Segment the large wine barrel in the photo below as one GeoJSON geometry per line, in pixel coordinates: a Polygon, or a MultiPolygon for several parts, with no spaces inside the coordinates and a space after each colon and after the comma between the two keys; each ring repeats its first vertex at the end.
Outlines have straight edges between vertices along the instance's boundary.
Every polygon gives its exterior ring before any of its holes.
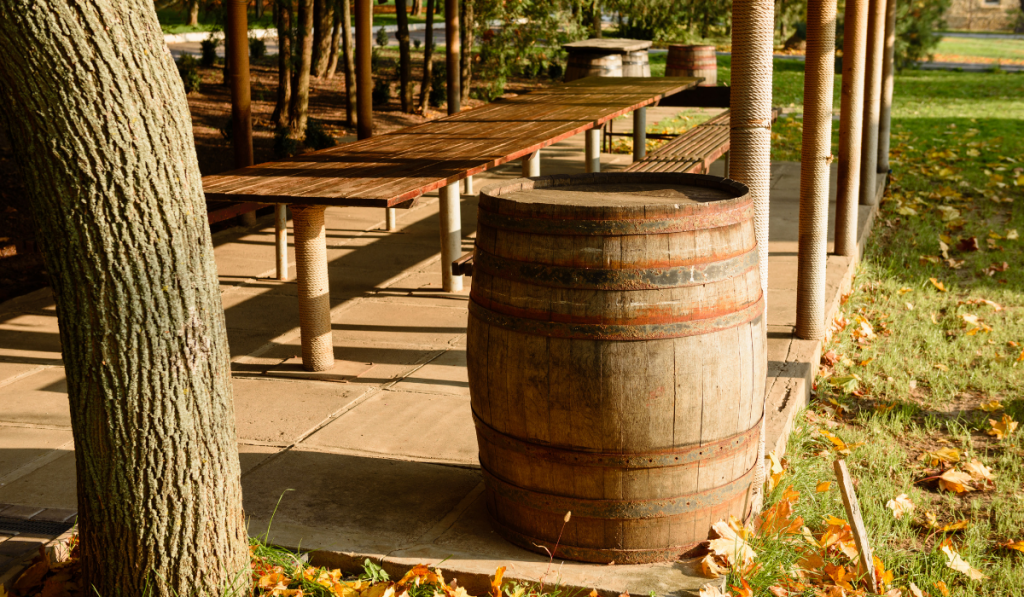
{"type": "Polygon", "coordinates": [[[478,231],[468,326],[468,374],[488,506],[495,528],[512,542],[532,551],[554,550],[560,535],[556,557],[595,562],[642,563],[673,558],[707,537],[711,523],[746,512],[756,462],[766,374],[766,336],[751,199],[745,185],[713,176],[666,173],[602,173],[516,180],[486,188],[480,193],[478,231]],[[563,531],[563,518],[573,512],[563,531]]]}
{"type": "Polygon", "coordinates": [[[568,56],[564,79],[565,83],[571,81],[589,76],[616,77],[623,77],[623,64],[622,55],[618,53],[605,54],[597,53],[575,52],[568,56]]]}
{"type": "Polygon", "coordinates": [[[651,77],[648,53],[646,49],[641,50],[626,52],[622,57],[623,62],[622,71],[624,77],[651,77]]]}
{"type": "Polygon", "coordinates": [[[691,45],[671,44],[669,48],[666,67],[666,76],[681,76],[702,77],[706,79],[699,85],[704,86],[717,86],[717,61],[714,46],[706,45],[691,45]]]}

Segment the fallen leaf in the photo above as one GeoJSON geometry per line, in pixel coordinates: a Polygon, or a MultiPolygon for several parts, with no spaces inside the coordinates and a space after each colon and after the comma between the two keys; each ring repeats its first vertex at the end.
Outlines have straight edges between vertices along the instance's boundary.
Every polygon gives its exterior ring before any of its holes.
{"type": "Polygon", "coordinates": [[[729,567],[720,564],[714,554],[707,554],[701,561],[701,568],[703,576],[710,578],[717,578],[728,573],[729,571],[729,567]]]}
{"type": "Polygon", "coordinates": [[[966,575],[973,580],[983,580],[989,578],[980,571],[970,566],[952,546],[950,539],[946,538],[940,545],[940,549],[947,557],[947,567],[962,573],[966,575]]]}
{"type": "Polygon", "coordinates": [[[969,473],[974,479],[990,481],[994,479],[991,468],[984,465],[976,459],[972,459],[972,461],[961,466],[965,472],[969,473]]]}
{"type": "Polygon", "coordinates": [[[919,459],[923,461],[928,462],[929,466],[937,466],[942,463],[947,463],[952,464],[960,461],[960,452],[953,448],[946,447],[932,452],[925,452],[919,459]]]}
{"type": "Polygon", "coordinates": [[[1012,419],[1009,415],[1004,414],[1000,420],[988,419],[992,429],[987,430],[986,433],[1000,440],[1011,434],[1016,430],[1018,423],[1012,419]]]}
{"type": "Polygon", "coordinates": [[[915,583],[910,582],[909,588],[910,592],[913,597],[925,597],[925,593],[924,593],[917,587],[915,583]]]}
{"type": "Polygon", "coordinates": [[[909,287],[901,287],[898,292],[902,295],[913,291],[913,289],[909,287]]]}
{"type": "Polygon", "coordinates": [[[821,493],[826,492],[830,489],[831,483],[830,481],[823,481],[816,486],[816,493],[821,493]]]}
{"type": "Polygon", "coordinates": [[[1000,545],[1003,547],[1010,549],[1016,550],[1024,553],[1024,540],[1013,542],[1008,542],[1000,545]]]}
{"type": "Polygon", "coordinates": [[[973,478],[969,474],[950,468],[939,476],[939,487],[958,494],[966,492],[974,491],[970,484],[973,478]]]}
{"type": "Polygon", "coordinates": [[[998,401],[994,400],[989,402],[981,404],[980,407],[983,411],[988,412],[994,412],[999,411],[1004,409],[1003,405],[998,401]]]}
{"type": "Polygon", "coordinates": [[[901,519],[905,514],[909,514],[913,512],[915,508],[915,504],[911,500],[908,495],[904,493],[887,502],[886,507],[892,510],[893,514],[896,519],[901,519]]]}
{"type": "Polygon", "coordinates": [[[718,534],[719,538],[711,540],[709,547],[712,553],[725,558],[729,565],[735,565],[739,563],[745,566],[753,563],[756,553],[746,541],[748,534],[747,530],[737,521],[730,519],[729,523],[723,520],[712,525],[712,529],[718,534]]]}
{"type": "Polygon", "coordinates": [[[941,593],[945,597],[949,597],[950,593],[945,583],[941,580],[934,583],[934,585],[941,593]]]}
{"type": "Polygon", "coordinates": [[[709,583],[702,586],[699,591],[699,597],[728,597],[728,594],[723,592],[719,589],[717,585],[713,585],[709,583]]]}
{"type": "Polygon", "coordinates": [[[951,523],[949,523],[941,527],[940,532],[946,533],[949,532],[954,532],[966,529],[970,524],[969,520],[964,519],[951,523]]]}
{"type": "Polygon", "coordinates": [[[775,597],[786,597],[789,595],[789,591],[785,588],[781,586],[777,585],[773,585],[768,588],[769,593],[775,597]]]}
{"type": "Polygon", "coordinates": [[[1011,229],[1007,230],[1005,238],[1008,240],[1017,240],[1019,237],[1018,231],[1015,229],[1011,229]]]}
{"type": "Polygon", "coordinates": [[[943,283],[937,280],[937,278],[929,278],[929,280],[935,288],[941,292],[945,292],[947,291],[943,283]]]}

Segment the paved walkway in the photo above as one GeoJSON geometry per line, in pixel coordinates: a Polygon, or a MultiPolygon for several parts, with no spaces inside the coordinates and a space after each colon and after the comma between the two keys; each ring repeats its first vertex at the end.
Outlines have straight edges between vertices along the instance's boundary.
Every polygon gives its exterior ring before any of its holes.
{"type": "MultiPolygon", "coordinates": [[[[295,283],[275,282],[273,225],[249,232],[234,230],[217,234],[214,239],[233,362],[235,401],[246,510],[251,533],[263,533],[280,497],[270,539],[282,544],[317,550],[314,561],[353,569],[366,557],[383,557],[393,573],[415,563],[444,563],[474,595],[487,592],[486,578],[498,565],[508,565],[510,577],[537,579],[548,570],[548,560],[509,545],[492,532],[485,515],[465,367],[467,292],[442,294],[438,262],[437,196],[410,210],[399,210],[400,232],[383,232],[384,209],[332,208],[326,212],[335,354],[343,374],[328,380],[311,379],[298,368],[299,338],[295,283]]],[[[43,509],[75,509],[76,503],[73,447],[55,311],[47,289],[0,304],[0,503],[43,509]]],[[[799,165],[773,164],[769,313],[769,448],[783,442],[792,414],[805,402],[820,348],[819,343],[794,340],[799,165]]],[[[545,578],[567,586],[598,587],[605,594],[685,594],[707,581],[696,576],[693,561],[646,566],[600,566],[558,562],[545,578]]],[[[543,168],[545,174],[582,172],[582,134],[545,150],[543,168]]],[[[829,297],[834,308],[851,265],[847,258],[829,257],[829,297]]],[[[464,196],[462,207],[465,234],[475,231],[476,201],[464,196]]],[[[519,175],[517,163],[478,176],[475,184],[519,175]]],[[[602,168],[613,171],[630,163],[628,155],[605,155],[602,168]]],[[[652,108],[651,122],[678,109],[652,108]]],[[[862,207],[862,221],[871,213],[862,207]]]]}

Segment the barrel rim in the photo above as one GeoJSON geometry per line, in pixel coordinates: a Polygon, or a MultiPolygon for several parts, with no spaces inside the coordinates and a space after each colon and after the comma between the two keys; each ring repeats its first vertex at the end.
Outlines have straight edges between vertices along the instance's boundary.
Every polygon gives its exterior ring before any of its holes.
{"type": "Polygon", "coordinates": [[[710,49],[713,51],[717,52],[717,47],[713,45],[707,44],[691,44],[677,43],[675,44],[668,44],[668,49],[671,50],[672,48],[697,50],[710,49]]]}
{"type": "Polygon", "coordinates": [[[571,217],[544,217],[546,211],[567,209],[567,205],[539,202],[526,204],[513,202],[510,197],[517,193],[538,189],[566,188],[576,186],[608,184],[656,184],[661,183],[714,189],[731,194],[730,198],[700,203],[691,203],[675,209],[670,213],[654,215],[650,212],[661,206],[640,205],[621,208],[620,216],[613,218],[593,218],[598,221],[608,221],[638,219],[650,220],[667,218],[674,219],[688,218],[698,213],[709,214],[740,209],[747,204],[752,204],[749,188],[742,183],[731,179],[703,174],[664,172],[600,172],[568,175],[563,174],[529,178],[522,177],[489,185],[481,189],[479,196],[479,211],[505,215],[500,208],[504,205],[528,205],[536,211],[529,216],[538,219],[567,220],[579,220],[578,215],[571,217]]]}

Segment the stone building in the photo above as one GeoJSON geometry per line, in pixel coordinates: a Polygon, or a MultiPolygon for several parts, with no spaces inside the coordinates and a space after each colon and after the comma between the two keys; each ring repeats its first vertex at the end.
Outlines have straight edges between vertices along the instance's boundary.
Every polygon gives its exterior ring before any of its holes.
{"type": "Polygon", "coordinates": [[[1012,29],[1014,18],[1012,11],[1020,9],[1020,0],[953,0],[950,8],[945,15],[947,27],[954,30],[989,31],[998,31],[1012,29]]]}

